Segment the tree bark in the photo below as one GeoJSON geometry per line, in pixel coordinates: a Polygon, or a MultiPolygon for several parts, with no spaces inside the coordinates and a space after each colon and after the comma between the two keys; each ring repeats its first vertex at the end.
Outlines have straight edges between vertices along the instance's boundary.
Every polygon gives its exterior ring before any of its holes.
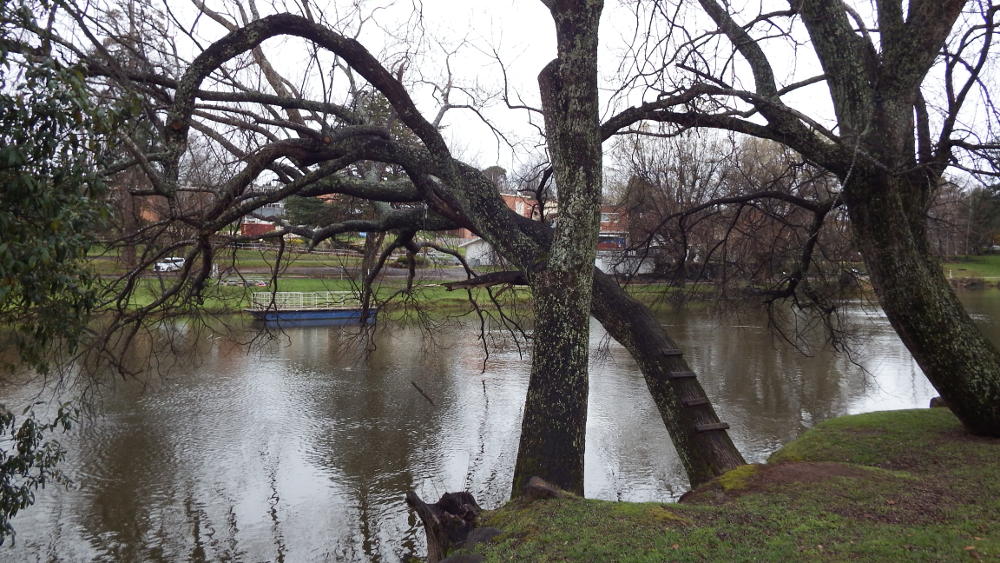
{"type": "Polygon", "coordinates": [[[583,495],[585,438],[588,392],[589,324],[589,293],[566,272],[546,271],[534,276],[532,287],[535,320],[532,365],[524,411],[512,491],[519,494],[528,478],[537,475],[568,491],[583,495]]]}
{"type": "Polygon", "coordinates": [[[601,191],[601,149],[597,81],[598,25],[603,2],[596,0],[580,0],[576,2],[547,2],[556,26],[558,58],[545,67],[539,79],[548,146],[561,199],[559,219],[546,261],[528,270],[528,279],[533,291],[535,320],[532,365],[514,474],[513,491],[520,492],[528,478],[536,475],[567,491],[583,495],[585,435],[588,394],[589,321],[601,191]]]}
{"type": "Polygon", "coordinates": [[[914,201],[923,201],[918,194],[927,188],[926,181],[910,175],[895,175],[875,172],[866,175],[863,181],[851,180],[866,189],[848,190],[848,207],[856,239],[881,305],[890,322],[928,379],[970,431],[979,435],[1000,436],[1000,355],[970,318],[945,278],[941,264],[930,251],[924,230],[925,211],[914,208],[914,201]]]}

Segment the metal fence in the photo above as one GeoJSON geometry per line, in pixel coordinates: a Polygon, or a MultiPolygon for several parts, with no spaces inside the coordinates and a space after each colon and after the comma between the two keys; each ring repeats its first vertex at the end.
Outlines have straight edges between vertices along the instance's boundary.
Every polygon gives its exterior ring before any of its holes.
{"type": "Polygon", "coordinates": [[[358,295],[351,291],[326,291],[322,292],[256,292],[252,294],[251,308],[263,310],[297,310],[320,309],[360,306],[358,295]]]}

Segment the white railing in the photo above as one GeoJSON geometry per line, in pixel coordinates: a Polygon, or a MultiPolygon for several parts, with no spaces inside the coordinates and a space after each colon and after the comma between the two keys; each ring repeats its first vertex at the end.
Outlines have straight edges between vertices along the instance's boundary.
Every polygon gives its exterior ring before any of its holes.
{"type": "Polygon", "coordinates": [[[360,306],[358,295],[351,291],[326,291],[322,292],[256,292],[252,294],[251,308],[263,310],[290,310],[321,309],[360,306]]]}
{"type": "MultiPolygon", "coordinates": [[[[304,246],[290,245],[286,245],[285,249],[285,253],[314,254],[331,256],[354,257],[360,257],[364,254],[358,250],[341,249],[323,250],[314,248],[310,250],[304,246]]],[[[250,242],[229,243],[230,246],[240,250],[253,250],[271,252],[276,252],[278,249],[278,245],[274,244],[250,242]]]]}

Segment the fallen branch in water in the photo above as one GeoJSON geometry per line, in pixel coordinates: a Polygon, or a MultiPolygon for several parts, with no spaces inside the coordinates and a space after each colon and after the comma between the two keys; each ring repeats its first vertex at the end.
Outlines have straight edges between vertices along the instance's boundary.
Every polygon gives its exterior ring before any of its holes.
{"type": "Polygon", "coordinates": [[[411,384],[432,406],[436,406],[436,405],[429,395],[422,390],[415,382],[411,380],[411,384]]]}

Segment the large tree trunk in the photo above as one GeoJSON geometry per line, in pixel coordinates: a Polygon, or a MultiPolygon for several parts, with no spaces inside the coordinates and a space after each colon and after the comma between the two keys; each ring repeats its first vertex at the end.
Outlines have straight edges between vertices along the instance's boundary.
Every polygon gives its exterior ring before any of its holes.
{"type": "MultiPolygon", "coordinates": [[[[1000,435],[1000,355],[975,326],[946,281],[937,259],[932,254],[926,235],[927,202],[951,158],[948,142],[933,148],[929,122],[915,128],[915,110],[920,107],[920,89],[962,11],[965,0],[909,3],[905,19],[902,1],[882,2],[879,9],[879,51],[856,34],[846,9],[837,2],[796,2],[823,68],[836,111],[843,152],[840,162],[828,160],[826,165],[841,179],[856,241],[888,319],[927,377],[970,431],[986,435],[1000,435]],[[922,147],[917,151],[916,136],[920,137],[922,147]]],[[[962,104],[951,99],[949,112],[957,112],[962,104]]]]}
{"type": "Polygon", "coordinates": [[[865,175],[864,182],[853,180],[860,189],[847,191],[847,202],[856,239],[882,307],[890,322],[929,380],[968,429],[975,434],[1000,436],[1000,354],[975,325],[947,282],[940,263],[931,253],[924,228],[926,217],[925,209],[918,204],[925,199],[918,194],[927,189],[927,180],[919,178],[917,174],[897,175],[876,172],[865,175]]]}
{"type": "Polygon", "coordinates": [[[532,365],[524,411],[512,492],[517,495],[531,476],[538,476],[566,490],[583,495],[585,438],[588,392],[589,324],[589,287],[583,288],[565,272],[547,271],[534,276],[531,284],[535,317],[532,365]],[[581,309],[581,301],[585,301],[585,309],[581,309]]]}
{"type": "Polygon", "coordinates": [[[580,0],[576,2],[547,2],[556,25],[558,58],[545,67],[539,78],[547,138],[556,183],[560,192],[560,216],[546,261],[528,270],[528,280],[533,290],[535,322],[532,365],[512,488],[516,495],[531,476],[538,476],[566,490],[582,495],[586,420],[588,393],[589,321],[601,193],[601,153],[597,81],[598,24],[603,2],[596,0],[580,0]]]}

